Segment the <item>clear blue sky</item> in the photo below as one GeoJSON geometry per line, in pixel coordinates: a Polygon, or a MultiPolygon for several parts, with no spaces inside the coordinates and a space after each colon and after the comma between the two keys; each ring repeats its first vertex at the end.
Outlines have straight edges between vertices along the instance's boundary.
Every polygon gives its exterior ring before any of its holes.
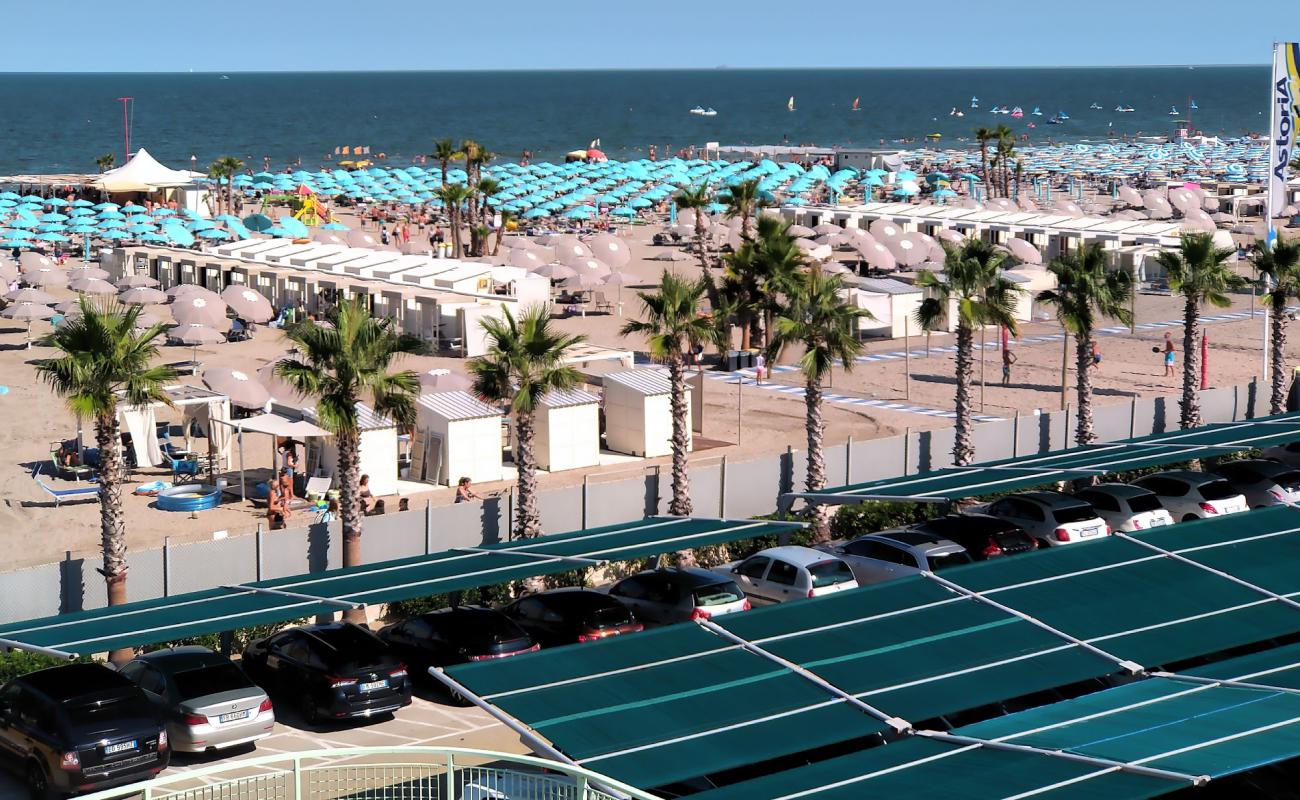
{"type": "Polygon", "coordinates": [[[608,0],[588,3],[497,0],[452,3],[447,0],[309,0],[295,3],[282,0],[132,0],[126,3],[97,0],[4,3],[5,46],[0,49],[0,71],[444,70],[450,69],[767,67],[994,66],[1267,63],[1272,39],[1300,36],[1296,14],[1280,11],[1295,0],[1274,4],[1275,19],[1291,19],[1293,30],[1268,29],[1269,15],[1261,5],[1193,0],[911,0],[800,2],[769,0],[608,0]]]}

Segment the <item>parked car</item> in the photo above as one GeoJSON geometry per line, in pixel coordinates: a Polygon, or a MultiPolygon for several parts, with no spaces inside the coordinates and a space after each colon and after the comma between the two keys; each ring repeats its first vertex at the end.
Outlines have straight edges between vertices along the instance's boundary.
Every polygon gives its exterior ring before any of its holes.
{"type": "Polygon", "coordinates": [[[142,691],[125,677],[104,666],[87,662],[48,668],[20,676],[0,688],[0,753],[7,767],[24,776],[33,797],[40,798],[104,789],[149,779],[168,766],[170,751],[166,726],[142,691]]]}
{"type": "Polygon", "coordinates": [[[763,550],[743,560],[715,567],[714,572],[734,579],[746,595],[764,602],[778,603],[796,599],[811,598],[858,587],[852,571],[844,561],[824,551],[800,546],[782,546],[763,550]]]}
{"type": "Polygon", "coordinates": [[[1134,484],[1153,492],[1159,497],[1162,504],[1177,520],[1183,521],[1248,511],[1246,498],[1225,479],[1215,474],[1186,470],[1175,470],[1152,474],[1135,480],[1134,484]]]}
{"type": "Polygon", "coordinates": [[[1300,467],[1300,441],[1295,441],[1284,445],[1280,445],[1267,448],[1262,451],[1263,458],[1278,461],[1291,466],[1300,467]]]}
{"type": "Polygon", "coordinates": [[[1107,524],[1088,503],[1060,492],[1052,491],[1034,491],[1003,497],[983,507],[976,507],[971,511],[981,511],[1019,525],[1042,544],[1049,546],[1065,545],[1108,535],[1109,531],[1107,524]]]}
{"type": "Polygon", "coordinates": [[[479,606],[460,606],[422,614],[384,628],[377,634],[417,676],[425,676],[430,666],[440,667],[469,662],[499,659],[538,650],[538,645],[514,622],[499,611],[479,606]]]}
{"type": "Polygon", "coordinates": [[[661,625],[697,619],[706,619],[751,609],[751,604],[735,581],[700,568],[668,568],[641,572],[623,579],[609,588],[608,593],[630,608],[636,618],[646,624],[661,625]]]}
{"type": "Polygon", "coordinates": [[[1173,517],[1163,506],[1159,497],[1149,489],[1125,483],[1101,484],[1078,491],[1073,496],[1089,504],[1106,522],[1112,531],[1133,532],[1173,524],[1173,517]]]}
{"type": "Polygon", "coordinates": [[[182,647],[146,653],[122,667],[121,674],[140,688],[159,709],[165,721],[173,751],[201,752],[226,748],[253,742],[271,734],[275,721],[272,704],[266,693],[229,659],[202,647],[182,647]]]}
{"type": "Polygon", "coordinates": [[[974,560],[978,561],[1036,550],[1039,543],[1022,528],[1014,523],[987,514],[971,513],[947,515],[913,525],[909,528],[960,544],[974,560]]]}
{"type": "Polygon", "coordinates": [[[1228,480],[1232,487],[1244,495],[1249,506],[1255,508],[1283,504],[1294,504],[1300,502],[1300,469],[1274,461],[1258,459],[1247,459],[1223,463],[1215,467],[1212,472],[1228,480]]]}
{"type": "Polygon", "coordinates": [[[578,588],[563,588],[523,597],[507,606],[501,611],[543,648],[566,644],[590,642],[609,637],[643,630],[643,625],[635,619],[631,611],[616,598],[595,590],[578,588]]]}
{"type": "Polygon", "coordinates": [[[291,700],[309,723],[315,724],[325,719],[369,717],[393,712],[411,703],[412,687],[406,666],[371,632],[355,624],[335,622],[287,629],[249,644],[243,652],[243,667],[260,685],[272,693],[291,700]]]}
{"type": "Polygon", "coordinates": [[[870,534],[848,542],[820,545],[817,549],[837,556],[847,564],[860,586],[918,574],[922,571],[939,572],[954,566],[972,563],[973,559],[963,546],[931,534],[905,528],[870,534]]]}

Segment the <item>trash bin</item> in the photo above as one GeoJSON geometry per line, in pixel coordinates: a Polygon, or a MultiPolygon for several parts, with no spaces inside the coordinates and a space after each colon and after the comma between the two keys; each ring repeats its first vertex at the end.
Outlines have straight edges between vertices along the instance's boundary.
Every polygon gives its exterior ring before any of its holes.
{"type": "Polygon", "coordinates": [[[755,364],[754,357],[755,356],[754,351],[750,350],[742,351],[740,362],[740,367],[744,369],[752,368],[755,364]]]}
{"type": "Polygon", "coordinates": [[[740,351],[728,351],[726,355],[726,371],[733,372],[741,368],[740,361],[742,354],[740,351]]]}

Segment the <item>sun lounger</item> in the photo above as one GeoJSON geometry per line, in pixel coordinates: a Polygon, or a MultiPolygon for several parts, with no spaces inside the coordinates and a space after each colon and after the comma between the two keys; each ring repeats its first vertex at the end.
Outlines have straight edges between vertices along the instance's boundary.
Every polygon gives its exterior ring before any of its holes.
{"type": "Polygon", "coordinates": [[[57,508],[65,501],[96,498],[99,494],[99,488],[98,484],[77,485],[70,488],[55,488],[47,484],[42,480],[39,471],[33,476],[39,486],[54,499],[57,508]]]}

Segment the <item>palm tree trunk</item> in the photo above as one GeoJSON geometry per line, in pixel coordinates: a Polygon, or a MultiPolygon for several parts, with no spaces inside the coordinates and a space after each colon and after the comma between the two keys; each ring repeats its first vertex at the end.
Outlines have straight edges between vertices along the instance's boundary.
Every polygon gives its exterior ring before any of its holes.
{"type": "Polygon", "coordinates": [[[686,391],[684,368],[680,355],[675,353],[668,361],[671,390],[672,438],[671,498],[669,506],[669,514],[677,516],[689,516],[693,510],[690,494],[687,455],[687,450],[689,439],[686,391]]]}
{"type": "Polygon", "coordinates": [[[980,141],[981,170],[981,178],[987,192],[992,191],[989,189],[990,185],[987,155],[987,141],[980,141]]]}
{"type": "MultiPolygon", "coordinates": [[[[808,379],[805,388],[807,457],[806,491],[812,492],[824,489],[826,482],[826,473],[823,444],[825,426],[822,411],[822,388],[819,380],[808,379]]],[[[829,541],[831,537],[829,526],[829,508],[821,503],[812,506],[809,523],[814,543],[821,544],[829,541]]]]}
{"type": "Polygon", "coordinates": [[[1286,376],[1285,371],[1285,349],[1287,337],[1285,299],[1281,297],[1275,297],[1272,302],[1271,360],[1272,384],[1270,414],[1281,414],[1285,409],[1286,376]]]}
{"type": "Polygon", "coordinates": [[[1198,328],[1198,311],[1196,298],[1188,297],[1185,302],[1184,321],[1184,353],[1183,380],[1180,421],[1180,427],[1186,429],[1201,425],[1201,418],[1199,404],[1197,377],[1198,357],[1196,347],[1198,328]]]}
{"type": "MultiPolygon", "coordinates": [[[[115,411],[99,416],[95,422],[96,440],[100,456],[100,488],[101,546],[103,562],[102,573],[106,582],[107,602],[110,607],[127,603],[127,550],[125,524],[121,495],[122,461],[118,447],[120,439],[118,416],[115,411]]],[[[109,659],[115,664],[124,664],[135,656],[131,647],[110,652],[109,659]]]]}
{"type": "Polygon", "coordinates": [[[1076,359],[1077,419],[1076,442],[1081,446],[1093,443],[1096,439],[1094,429],[1091,403],[1092,399],[1091,364],[1092,330],[1088,327],[1082,327],[1076,339],[1076,359]]]}
{"type": "Polygon", "coordinates": [[[965,324],[960,324],[957,330],[956,385],[956,398],[955,403],[956,419],[953,451],[954,465],[963,466],[972,462],[974,458],[974,451],[971,426],[971,386],[973,375],[973,330],[965,324]]]}
{"type": "MultiPolygon", "coordinates": [[[[363,517],[360,494],[360,437],[358,431],[339,431],[335,436],[335,442],[338,452],[338,466],[340,486],[340,515],[342,530],[342,563],[344,567],[359,566],[362,562],[362,549],[363,517]]],[[[346,621],[363,625],[366,621],[365,609],[349,609],[343,613],[346,621]]]]}
{"type": "Polygon", "coordinates": [[[515,538],[520,539],[536,537],[541,533],[540,515],[538,508],[535,451],[534,447],[535,425],[534,413],[517,412],[516,417],[516,441],[515,458],[518,475],[518,501],[515,513],[515,538]]]}
{"type": "Polygon", "coordinates": [[[705,245],[705,237],[703,219],[703,208],[695,208],[695,232],[697,251],[703,273],[708,274],[710,265],[705,245]]]}

